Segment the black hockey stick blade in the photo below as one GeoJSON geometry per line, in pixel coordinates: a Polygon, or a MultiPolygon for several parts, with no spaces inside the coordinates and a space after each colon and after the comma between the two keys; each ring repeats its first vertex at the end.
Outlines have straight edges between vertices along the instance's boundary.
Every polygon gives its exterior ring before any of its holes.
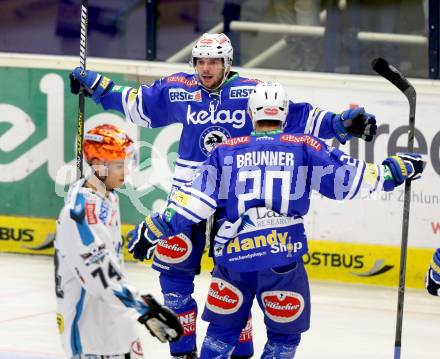
{"type": "Polygon", "coordinates": [[[396,86],[401,92],[405,93],[408,88],[412,87],[408,80],[393,66],[388,63],[385,59],[381,58],[377,58],[372,61],[371,65],[373,70],[396,86]]]}

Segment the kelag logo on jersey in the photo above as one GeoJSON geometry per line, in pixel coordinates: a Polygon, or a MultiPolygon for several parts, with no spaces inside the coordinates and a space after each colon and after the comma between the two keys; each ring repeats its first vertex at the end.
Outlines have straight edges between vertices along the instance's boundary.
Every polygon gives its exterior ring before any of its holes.
{"type": "Polygon", "coordinates": [[[201,102],[202,98],[200,90],[193,92],[189,92],[183,89],[177,88],[175,89],[170,89],[169,92],[169,98],[170,102],[185,102],[190,101],[201,102]]]}
{"type": "Polygon", "coordinates": [[[247,99],[254,89],[254,86],[240,86],[236,87],[232,87],[230,88],[229,97],[232,99],[247,99]]]}
{"type": "Polygon", "coordinates": [[[211,110],[211,108],[209,112],[204,110],[200,111],[196,111],[192,112],[191,105],[188,105],[187,112],[187,124],[194,124],[194,125],[211,123],[212,124],[231,124],[235,128],[241,128],[245,125],[246,119],[246,110],[237,110],[233,111],[227,110],[218,110],[220,111],[211,110]]]}

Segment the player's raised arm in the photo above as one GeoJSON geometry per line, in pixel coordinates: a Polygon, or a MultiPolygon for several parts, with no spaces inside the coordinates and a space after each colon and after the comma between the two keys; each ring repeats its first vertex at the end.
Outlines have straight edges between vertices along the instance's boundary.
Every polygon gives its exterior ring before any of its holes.
{"type": "Polygon", "coordinates": [[[353,158],[338,149],[329,146],[315,138],[310,136],[307,141],[311,144],[304,146],[308,156],[309,176],[311,180],[311,188],[319,192],[329,198],[338,200],[349,199],[360,197],[367,197],[376,192],[387,191],[392,191],[396,187],[408,180],[418,179],[422,174],[424,167],[424,162],[419,154],[415,153],[401,153],[388,157],[380,164],[367,163],[361,160],[353,158]]]}
{"type": "Polygon", "coordinates": [[[302,133],[309,134],[324,140],[335,138],[343,145],[353,137],[360,138],[368,142],[372,140],[375,135],[377,130],[376,119],[374,115],[366,112],[364,108],[360,107],[346,110],[341,113],[336,113],[324,110],[313,106],[308,103],[295,103],[289,100],[288,111],[284,132],[289,133],[302,133]]]}
{"type": "Polygon", "coordinates": [[[78,94],[81,84],[85,89],[86,96],[90,97],[98,104],[102,105],[104,110],[112,109],[124,114],[127,119],[136,125],[148,128],[162,127],[177,121],[168,110],[168,97],[167,78],[158,80],[149,85],[142,85],[137,88],[117,85],[111,79],[91,70],[82,71],[80,67],[76,67],[70,75],[70,85],[72,94],[78,94]]]}

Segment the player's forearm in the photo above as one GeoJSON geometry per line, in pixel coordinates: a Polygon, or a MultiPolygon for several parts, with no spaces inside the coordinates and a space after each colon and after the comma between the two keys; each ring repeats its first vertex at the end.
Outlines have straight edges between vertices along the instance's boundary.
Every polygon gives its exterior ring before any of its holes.
{"type": "Polygon", "coordinates": [[[124,109],[124,103],[128,93],[133,89],[130,87],[126,87],[115,85],[106,95],[101,97],[100,102],[105,111],[110,109],[115,110],[124,114],[125,114],[124,109]]]}

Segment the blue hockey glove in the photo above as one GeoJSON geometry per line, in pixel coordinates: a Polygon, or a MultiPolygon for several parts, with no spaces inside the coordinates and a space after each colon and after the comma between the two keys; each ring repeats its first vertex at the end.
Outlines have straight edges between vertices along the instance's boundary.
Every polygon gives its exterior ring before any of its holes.
{"type": "Polygon", "coordinates": [[[88,70],[83,71],[83,69],[79,67],[76,67],[69,76],[70,80],[70,86],[72,94],[79,94],[81,84],[85,89],[85,96],[91,96],[94,101],[99,104],[101,100],[101,97],[107,94],[113,88],[114,84],[112,80],[98,73],[88,70]]]}
{"type": "Polygon", "coordinates": [[[365,112],[364,107],[359,107],[347,110],[340,114],[336,114],[333,119],[332,124],[337,140],[343,144],[344,144],[353,137],[352,136],[361,138],[368,142],[371,142],[377,130],[376,119],[374,115],[365,112]]]}
{"type": "Polygon", "coordinates": [[[128,235],[130,239],[128,245],[128,251],[133,254],[133,257],[141,261],[152,258],[156,246],[159,241],[171,235],[170,230],[168,226],[158,213],[154,213],[154,214],[147,216],[144,221],[137,225],[135,229],[131,231],[128,235]]]}
{"type": "Polygon", "coordinates": [[[416,153],[397,153],[397,154],[386,159],[381,164],[388,166],[390,170],[396,185],[402,184],[406,180],[415,180],[420,178],[422,173],[424,169],[425,163],[422,158],[420,154],[416,153]]]}
{"type": "Polygon", "coordinates": [[[437,249],[433,256],[433,259],[426,276],[426,280],[425,284],[426,288],[430,294],[437,296],[440,296],[440,249],[437,249]]]}

